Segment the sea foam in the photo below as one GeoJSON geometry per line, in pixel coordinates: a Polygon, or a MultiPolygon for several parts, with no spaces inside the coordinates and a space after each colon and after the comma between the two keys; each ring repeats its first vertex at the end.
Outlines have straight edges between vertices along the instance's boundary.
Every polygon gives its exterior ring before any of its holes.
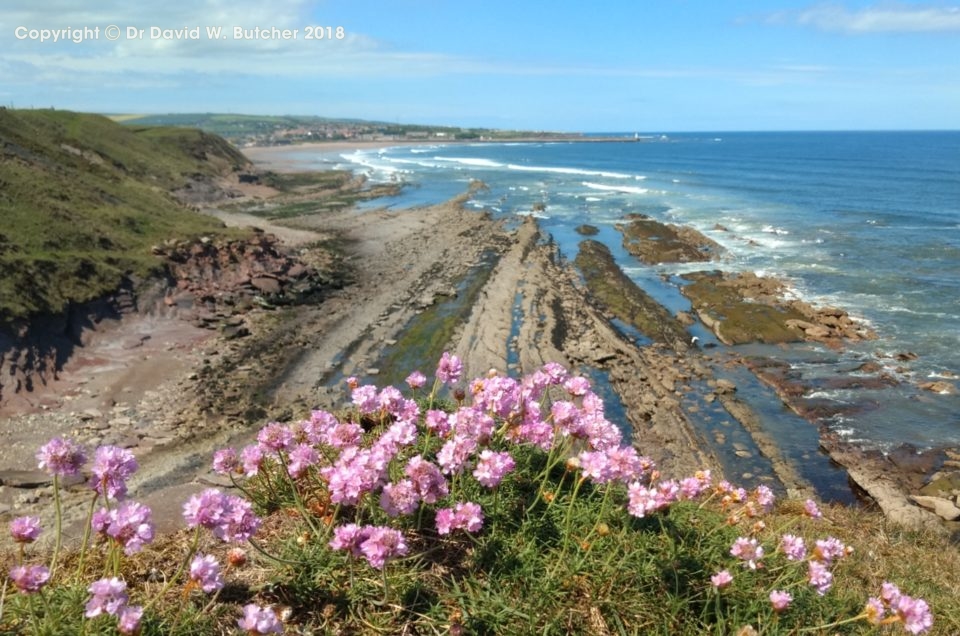
{"type": "Polygon", "coordinates": [[[618,192],[632,194],[647,194],[651,191],[647,188],[632,186],[608,185],[585,181],[581,184],[588,188],[596,190],[618,192]]]}

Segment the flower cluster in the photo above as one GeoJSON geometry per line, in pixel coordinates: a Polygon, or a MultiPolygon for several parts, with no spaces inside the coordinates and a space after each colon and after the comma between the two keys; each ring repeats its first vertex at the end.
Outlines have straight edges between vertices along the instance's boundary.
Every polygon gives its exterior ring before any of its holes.
{"type": "Polygon", "coordinates": [[[16,543],[23,544],[33,543],[38,537],[41,531],[40,520],[38,517],[25,516],[13,519],[10,524],[9,528],[11,536],[16,543]]]}
{"type": "Polygon", "coordinates": [[[100,579],[91,584],[88,590],[91,595],[86,605],[85,614],[86,618],[93,618],[103,614],[116,616],[118,620],[118,629],[121,634],[134,634],[138,633],[143,611],[143,607],[128,605],[129,597],[126,583],[116,577],[100,579]]]}
{"type": "Polygon", "coordinates": [[[243,542],[249,540],[260,526],[261,521],[254,512],[251,502],[239,496],[225,494],[216,489],[207,489],[201,493],[191,496],[183,507],[183,516],[189,528],[201,527],[211,530],[217,537],[226,542],[243,542]]]}
{"type": "Polygon", "coordinates": [[[470,502],[458,503],[453,508],[444,508],[437,511],[435,520],[437,531],[440,535],[447,535],[453,531],[462,529],[472,533],[479,532],[483,526],[484,518],[482,510],[478,504],[470,502]]]}
{"type": "Polygon", "coordinates": [[[237,621],[238,626],[249,634],[254,635],[258,635],[274,633],[283,633],[283,626],[272,609],[268,608],[262,608],[254,604],[248,604],[243,609],[243,617],[237,621]]]}
{"type": "Polygon", "coordinates": [[[49,581],[50,575],[50,571],[46,566],[38,565],[27,566],[21,565],[12,568],[9,573],[10,578],[16,587],[23,593],[33,593],[37,592],[49,581]]]}
{"type": "Polygon", "coordinates": [[[355,524],[348,524],[334,528],[334,536],[328,544],[332,549],[348,551],[355,558],[365,558],[370,566],[382,570],[390,559],[408,554],[408,547],[402,533],[389,527],[373,526],[359,526],[355,524]]]}
{"type": "Polygon", "coordinates": [[[41,447],[36,455],[38,462],[39,468],[54,476],[68,476],[77,474],[86,461],[86,456],[81,447],[71,440],[58,437],[52,439],[41,447]]]}
{"type": "Polygon", "coordinates": [[[126,482],[138,467],[137,461],[129,450],[113,446],[102,446],[96,449],[94,459],[91,470],[92,474],[90,483],[92,488],[99,494],[109,499],[117,500],[122,499],[126,496],[127,490],[126,482]]]}
{"type": "Polygon", "coordinates": [[[94,531],[113,540],[122,547],[125,553],[129,555],[140,551],[144,545],[152,541],[154,534],[154,527],[151,520],[151,511],[149,507],[133,501],[127,501],[112,509],[102,508],[91,517],[91,526],[94,531]]]}
{"type": "MultiPolygon", "coordinates": [[[[594,536],[607,537],[615,523],[629,531],[628,515],[639,518],[661,514],[681,502],[713,502],[732,526],[746,520],[753,528],[735,540],[727,552],[743,567],[721,569],[708,578],[715,594],[733,598],[746,582],[777,576],[762,605],[786,621],[795,597],[825,595],[833,587],[833,567],[853,551],[833,536],[811,542],[785,532],[774,546],[762,545],[763,516],[776,504],[773,490],[762,485],[751,491],[715,480],[708,469],[681,479],[663,479],[652,460],[624,441],[622,431],[605,417],[603,404],[585,377],[572,375],[559,364],[550,363],[518,380],[494,372],[460,386],[463,364],[457,357],[445,352],[437,367],[433,389],[416,403],[394,387],[379,388],[348,378],[352,408],[339,417],[322,409],[295,423],[269,422],[257,433],[256,442],[241,449],[224,448],[213,455],[213,470],[234,479],[244,475],[250,482],[236,484],[245,495],[269,507],[294,505],[308,527],[297,544],[313,541],[346,554],[352,583],[355,559],[382,572],[386,600],[390,565],[423,544],[449,546],[462,538],[455,532],[492,533],[512,514],[539,514],[560,498],[565,505],[561,561],[572,544],[588,551],[594,536]],[[571,512],[585,508],[577,497],[602,501],[593,529],[570,542],[582,520],[571,512]],[[522,475],[517,464],[541,466],[539,475],[522,475]],[[519,491],[525,499],[521,507],[501,500],[519,491]],[[439,390],[451,391],[455,402],[438,399],[439,390]],[[796,580],[785,582],[792,571],[796,580]]],[[[89,483],[95,493],[90,528],[108,545],[115,564],[153,540],[154,530],[149,507],[126,499],[128,480],[137,467],[136,458],[126,449],[106,445],[95,450],[89,483]]],[[[222,565],[212,554],[196,553],[203,528],[226,543],[249,541],[262,524],[249,499],[210,488],[191,496],[183,505],[183,517],[197,539],[174,580],[186,582],[182,599],[189,600],[191,590],[216,595],[225,586],[222,565]]],[[[933,621],[928,605],[885,582],[879,596],[869,600],[860,618],[876,625],[899,623],[914,635],[929,630],[933,621]]],[[[138,634],[144,609],[131,605],[126,582],[115,575],[92,583],[84,614],[88,618],[115,616],[120,634],[138,634]]],[[[22,565],[25,544],[35,541],[41,530],[38,517],[19,517],[10,523],[10,535],[20,546],[20,559],[8,576],[22,595],[39,593],[55,571],[56,556],[49,567],[22,565]]],[[[73,441],[55,437],[36,454],[41,468],[58,477],[79,474],[87,457],[73,441]]],[[[274,610],[248,603],[236,625],[249,634],[281,633],[284,629],[274,610]]],[[[417,370],[405,379],[415,396],[428,380],[417,370]]],[[[246,553],[234,547],[225,560],[230,568],[246,562],[246,553]]],[[[806,517],[822,518],[820,507],[810,499],[803,507],[806,517]]]]}
{"type": "Polygon", "coordinates": [[[884,582],[881,587],[880,598],[872,597],[868,600],[864,615],[870,623],[877,625],[901,622],[905,630],[912,634],[919,634],[927,631],[933,627],[933,616],[928,604],[923,600],[903,594],[894,583],[884,582]]]}

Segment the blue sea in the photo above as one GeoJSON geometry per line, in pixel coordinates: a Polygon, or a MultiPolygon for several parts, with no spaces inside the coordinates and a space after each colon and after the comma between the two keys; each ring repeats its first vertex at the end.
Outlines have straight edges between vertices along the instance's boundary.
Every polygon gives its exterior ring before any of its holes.
{"type": "MultiPolygon", "coordinates": [[[[938,394],[916,388],[919,383],[943,379],[960,386],[960,267],[960,132],[791,132],[641,135],[636,142],[474,144],[407,146],[313,156],[317,164],[337,164],[368,175],[372,181],[401,180],[409,185],[396,197],[370,203],[375,206],[412,207],[441,201],[463,192],[473,179],[488,184],[467,205],[510,219],[534,214],[571,260],[582,237],[573,229],[586,222],[602,229],[597,238],[609,245],[624,270],[672,311],[690,308],[679,292],[679,274],[700,269],[747,270],[779,277],[789,282],[792,295],[814,303],[842,307],[877,331],[880,339],[851,345],[840,354],[812,345],[732,348],[732,353],[769,355],[789,362],[795,374],[809,381],[850,372],[868,360],[878,362],[902,384],[880,390],[822,390],[812,397],[855,407],[819,423],[841,436],[866,447],[888,449],[906,442],[924,448],[960,444],[960,396],[938,394]],[[693,226],[728,249],[721,263],[644,266],[623,250],[614,225],[628,213],[643,213],[661,221],[693,226]],[[894,356],[909,352],[918,358],[904,362],[894,356]]],[[[691,332],[710,339],[701,327],[691,332]]]]}

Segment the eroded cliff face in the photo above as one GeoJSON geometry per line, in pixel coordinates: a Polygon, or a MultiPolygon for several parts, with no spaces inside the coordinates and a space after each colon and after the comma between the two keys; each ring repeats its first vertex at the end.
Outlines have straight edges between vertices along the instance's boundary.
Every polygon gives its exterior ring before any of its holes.
{"type": "Polygon", "coordinates": [[[45,314],[0,329],[0,407],[19,393],[30,392],[54,382],[63,366],[77,348],[83,346],[89,333],[100,328],[107,322],[120,320],[123,316],[137,311],[137,304],[134,281],[126,278],[119,289],[114,293],[91,302],[71,305],[61,314],[45,314]]]}
{"type": "Polygon", "coordinates": [[[154,253],[163,263],[160,276],[148,281],[137,281],[127,278],[115,292],[89,303],[72,304],[62,313],[41,315],[0,330],[0,408],[15,396],[31,393],[56,381],[61,370],[78,348],[84,346],[93,332],[102,332],[126,317],[135,314],[157,315],[174,320],[186,320],[202,327],[228,332],[235,337],[245,337],[244,315],[251,308],[295,304],[319,300],[326,290],[342,286],[342,279],[331,257],[323,263],[322,251],[314,253],[310,263],[284,249],[276,236],[262,232],[255,232],[244,238],[202,238],[190,241],[181,240],[154,247],[154,253]]]}

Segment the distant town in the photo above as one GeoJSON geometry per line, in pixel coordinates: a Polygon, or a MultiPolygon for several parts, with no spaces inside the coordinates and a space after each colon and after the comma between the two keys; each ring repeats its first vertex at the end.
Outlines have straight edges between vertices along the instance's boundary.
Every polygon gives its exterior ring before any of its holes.
{"type": "Polygon", "coordinates": [[[501,141],[525,139],[581,139],[582,135],[540,131],[520,131],[478,128],[451,127],[379,122],[306,116],[259,116],[224,114],[168,114],[164,115],[112,115],[113,120],[132,126],[155,125],[193,127],[202,129],[224,137],[240,148],[254,146],[295,144],[313,142],[358,141],[501,141]]]}

